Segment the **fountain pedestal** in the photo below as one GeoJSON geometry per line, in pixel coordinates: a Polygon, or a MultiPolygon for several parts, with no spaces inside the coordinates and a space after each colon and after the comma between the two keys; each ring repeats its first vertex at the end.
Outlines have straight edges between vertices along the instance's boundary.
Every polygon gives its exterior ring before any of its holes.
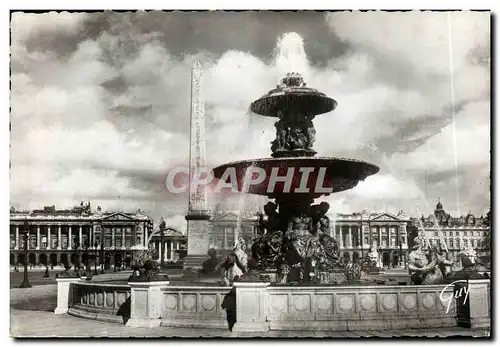
{"type": "Polygon", "coordinates": [[[131,294],[130,319],[127,321],[126,326],[131,327],[157,327],[161,325],[162,297],[161,287],[169,285],[169,281],[158,281],[156,282],[129,282],[131,294]]]}
{"type": "Polygon", "coordinates": [[[54,314],[65,314],[68,312],[69,306],[70,297],[71,283],[77,283],[81,281],[79,277],[77,278],[60,278],[56,279],[57,283],[57,306],[55,310],[54,309],[54,314]]]}
{"type": "Polygon", "coordinates": [[[458,297],[457,302],[458,309],[457,322],[459,326],[474,329],[488,329],[491,327],[490,312],[490,279],[469,279],[455,281],[455,297],[458,297]]]}
{"type": "Polygon", "coordinates": [[[271,284],[264,282],[235,282],[234,286],[236,289],[236,312],[237,310],[236,317],[237,321],[233,328],[233,331],[238,332],[267,332],[269,329],[269,324],[267,321],[268,306],[266,288],[271,284]]]}
{"type": "Polygon", "coordinates": [[[188,235],[188,244],[187,255],[184,259],[184,270],[191,269],[195,271],[202,268],[203,263],[206,259],[209,246],[210,224],[210,215],[191,215],[189,214],[185,217],[188,224],[187,229],[188,235]]]}

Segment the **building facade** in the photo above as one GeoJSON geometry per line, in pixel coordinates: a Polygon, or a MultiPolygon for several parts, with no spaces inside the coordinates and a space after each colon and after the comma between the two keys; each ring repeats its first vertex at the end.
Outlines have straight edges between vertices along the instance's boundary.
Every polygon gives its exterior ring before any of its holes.
{"type": "Polygon", "coordinates": [[[405,264],[408,254],[408,241],[407,226],[410,219],[401,211],[396,215],[388,213],[370,213],[363,211],[362,213],[344,214],[338,214],[330,216],[330,221],[331,236],[335,238],[340,244],[341,255],[354,262],[360,258],[366,256],[372,246],[378,251],[384,266],[389,267],[402,266],[405,264]]]}
{"type": "Polygon", "coordinates": [[[453,217],[445,211],[442,203],[438,202],[433,213],[426,217],[422,216],[419,218],[412,218],[412,223],[418,230],[418,235],[428,241],[428,244],[436,246],[445,243],[449,256],[452,260],[457,261],[459,254],[468,249],[473,249],[478,253],[484,253],[484,241],[489,235],[491,231],[489,218],[483,216],[475,217],[470,211],[466,216],[453,217]]]}
{"type": "Polygon", "coordinates": [[[150,242],[158,252],[158,261],[160,261],[163,256],[164,262],[176,262],[184,256],[187,250],[187,236],[183,234],[179,231],[171,228],[164,229],[163,239],[164,245],[163,249],[161,246],[161,242],[162,238],[159,230],[155,231],[150,238],[150,242]]]}
{"type": "Polygon", "coordinates": [[[105,212],[98,206],[95,211],[91,209],[90,204],[82,204],[78,207],[67,210],[58,210],[53,206],[46,206],[43,210],[23,211],[16,211],[13,207],[10,212],[10,265],[24,264],[24,254],[23,235],[26,223],[28,227],[28,262],[33,265],[55,265],[74,263],[83,263],[93,256],[101,258],[103,263],[107,269],[111,266],[130,262],[133,249],[138,246],[146,247],[149,236],[153,229],[153,221],[143,212],[139,209],[135,213],[113,212],[105,212]]]}
{"type": "Polygon", "coordinates": [[[258,217],[254,214],[245,212],[239,212],[235,211],[231,212],[215,211],[210,221],[210,227],[209,248],[214,248],[223,253],[232,250],[238,237],[243,238],[248,250],[249,250],[256,235],[256,230],[258,221],[258,217]]]}

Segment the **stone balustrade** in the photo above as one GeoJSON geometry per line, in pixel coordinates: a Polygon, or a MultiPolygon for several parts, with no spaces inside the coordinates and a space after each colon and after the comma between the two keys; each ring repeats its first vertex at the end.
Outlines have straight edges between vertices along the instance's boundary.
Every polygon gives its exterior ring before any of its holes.
{"type": "Polygon", "coordinates": [[[131,290],[129,285],[125,284],[114,284],[92,283],[81,281],[71,283],[68,314],[85,318],[112,322],[125,323],[130,316],[130,302],[131,290]]]}
{"type": "Polygon", "coordinates": [[[226,313],[221,307],[224,297],[231,289],[230,287],[215,287],[193,286],[169,286],[161,289],[162,299],[161,322],[161,326],[192,327],[227,328],[226,313]]]}
{"type": "Polygon", "coordinates": [[[453,298],[453,286],[447,288],[443,285],[434,285],[430,286],[383,286],[323,287],[303,287],[271,286],[267,288],[269,306],[267,319],[272,330],[304,330],[336,330],[341,331],[354,330],[395,329],[456,326],[456,306],[453,298]]]}
{"type": "MultiPolygon", "coordinates": [[[[271,285],[267,283],[235,282],[237,319],[234,331],[300,330],[374,330],[449,327],[465,324],[474,328],[490,328],[490,284],[489,280],[470,280],[462,284],[387,286],[312,286],[308,287],[281,285],[271,285]]],[[[169,326],[174,327],[227,328],[226,313],[221,306],[225,296],[230,291],[231,287],[173,285],[168,282],[153,282],[121,284],[93,283],[78,279],[58,279],[58,306],[55,313],[65,313],[91,319],[126,323],[127,326],[138,327],[169,326]]]]}

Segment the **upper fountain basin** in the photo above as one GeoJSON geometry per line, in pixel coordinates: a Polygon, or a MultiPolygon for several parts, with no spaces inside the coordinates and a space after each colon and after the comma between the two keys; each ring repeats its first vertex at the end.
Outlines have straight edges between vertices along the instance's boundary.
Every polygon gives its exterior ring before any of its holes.
{"type": "Polygon", "coordinates": [[[336,101],[315,89],[307,87],[302,77],[299,73],[292,72],[287,74],[281,81],[280,85],[252,103],[250,107],[251,111],[257,114],[273,117],[278,117],[278,111],[294,110],[296,112],[313,116],[329,112],[335,109],[337,105],[336,101]]]}
{"type": "Polygon", "coordinates": [[[293,157],[289,158],[269,158],[239,161],[221,165],[213,169],[214,176],[220,180],[230,185],[240,192],[267,196],[271,198],[282,199],[313,199],[325,195],[350,189],[356,186],[358,182],[379,171],[378,167],[369,163],[352,159],[321,157],[316,158],[302,157],[293,157]]]}
{"type": "Polygon", "coordinates": [[[268,93],[252,103],[250,107],[251,111],[257,114],[272,117],[277,117],[278,110],[285,110],[292,109],[304,114],[316,115],[326,113],[335,109],[338,103],[333,99],[314,89],[306,87],[286,87],[272,90],[268,93]]]}

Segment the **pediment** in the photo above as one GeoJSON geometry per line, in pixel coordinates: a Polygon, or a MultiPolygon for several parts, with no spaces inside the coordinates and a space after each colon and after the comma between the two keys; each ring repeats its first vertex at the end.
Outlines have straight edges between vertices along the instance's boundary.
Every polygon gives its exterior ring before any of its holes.
{"type": "Polygon", "coordinates": [[[116,220],[129,221],[136,220],[136,219],[128,215],[118,212],[112,214],[111,215],[105,216],[101,219],[104,221],[116,220]]]}
{"type": "Polygon", "coordinates": [[[380,214],[375,216],[370,219],[372,221],[400,221],[400,219],[394,215],[393,215],[389,213],[382,213],[380,214]]]}

